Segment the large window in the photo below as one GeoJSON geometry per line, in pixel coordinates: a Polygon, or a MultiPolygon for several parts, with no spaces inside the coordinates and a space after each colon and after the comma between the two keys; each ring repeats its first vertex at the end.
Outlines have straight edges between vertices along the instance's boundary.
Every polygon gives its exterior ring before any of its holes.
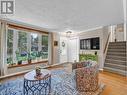
{"type": "Polygon", "coordinates": [[[14,65],[26,64],[40,62],[44,60],[47,60],[48,58],[48,34],[42,34],[37,32],[37,34],[35,31],[33,32],[24,31],[15,29],[9,28],[7,34],[7,63],[9,66],[14,65]]]}

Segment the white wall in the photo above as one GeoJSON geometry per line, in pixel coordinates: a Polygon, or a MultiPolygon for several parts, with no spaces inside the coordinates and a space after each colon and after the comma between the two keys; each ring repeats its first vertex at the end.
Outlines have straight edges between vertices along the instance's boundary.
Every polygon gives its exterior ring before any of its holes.
{"type": "Polygon", "coordinates": [[[59,52],[60,54],[59,49],[59,42],[60,38],[59,33],[53,33],[53,64],[58,64],[60,61],[60,59],[59,52]],[[54,46],[54,41],[58,41],[58,46],[54,46]]]}
{"type": "Polygon", "coordinates": [[[111,42],[115,42],[115,38],[117,42],[121,41],[125,41],[124,35],[125,37],[124,32],[124,24],[119,24],[117,25],[112,25],[111,28],[111,42]]]}
{"type": "MultiPolygon", "coordinates": [[[[105,57],[103,53],[105,45],[107,40],[108,34],[110,31],[109,27],[104,27],[102,28],[101,28],[94,30],[83,32],[80,33],[75,36],[69,38],[68,41],[68,61],[73,60],[72,56],[69,51],[71,48],[74,48],[74,50],[77,48],[73,46],[70,40],[70,39],[77,38],[78,38],[78,42],[77,40],[78,44],[77,43],[78,47],[77,45],[78,48],[77,53],[73,53],[76,54],[78,54],[73,57],[77,56],[77,61],[79,57],[79,53],[85,52],[86,53],[90,53],[94,54],[95,52],[96,51],[98,52],[98,62],[100,65],[100,69],[103,69],[104,63],[104,57],[105,57]],[[82,39],[93,38],[95,37],[99,37],[100,39],[100,50],[82,50],[81,51],[79,47],[80,43],[79,39],[82,39]]],[[[60,59],[59,54],[59,47],[55,47],[54,50],[54,63],[58,63],[60,62],[59,59],[60,59]]],[[[57,32],[55,35],[58,35],[53,38],[59,42],[59,37],[62,36],[64,36],[60,34],[59,36],[57,32]]]]}
{"type": "Polygon", "coordinates": [[[117,41],[124,41],[124,32],[117,32],[116,35],[117,41]]]}
{"type": "Polygon", "coordinates": [[[85,39],[90,38],[99,37],[100,39],[100,50],[80,50],[80,53],[90,53],[94,54],[95,51],[99,52],[98,53],[98,62],[100,66],[100,69],[104,68],[103,67],[103,29],[101,29],[103,28],[91,31],[84,32],[79,34],[79,39],[85,39]]]}

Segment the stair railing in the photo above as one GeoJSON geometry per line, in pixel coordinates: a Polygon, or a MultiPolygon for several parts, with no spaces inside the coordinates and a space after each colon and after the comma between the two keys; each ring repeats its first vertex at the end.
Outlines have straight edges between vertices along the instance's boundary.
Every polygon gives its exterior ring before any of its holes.
{"type": "Polygon", "coordinates": [[[111,33],[110,31],[108,35],[108,36],[104,49],[103,53],[104,55],[104,62],[105,62],[107,50],[108,49],[109,41],[111,33]]]}
{"type": "Polygon", "coordinates": [[[109,32],[108,36],[104,49],[103,54],[106,54],[107,49],[109,44],[109,40],[110,38],[111,32],[109,32]]]}

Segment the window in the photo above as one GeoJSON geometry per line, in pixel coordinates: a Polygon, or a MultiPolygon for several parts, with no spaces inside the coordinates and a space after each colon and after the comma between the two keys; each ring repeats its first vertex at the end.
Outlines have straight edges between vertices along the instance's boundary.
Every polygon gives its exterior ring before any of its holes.
{"type": "Polygon", "coordinates": [[[9,28],[7,34],[7,63],[9,66],[14,65],[26,64],[31,63],[39,62],[45,60],[49,59],[48,58],[48,35],[42,34],[37,32],[37,34],[35,31],[33,32],[24,31],[15,29],[9,28]]]}

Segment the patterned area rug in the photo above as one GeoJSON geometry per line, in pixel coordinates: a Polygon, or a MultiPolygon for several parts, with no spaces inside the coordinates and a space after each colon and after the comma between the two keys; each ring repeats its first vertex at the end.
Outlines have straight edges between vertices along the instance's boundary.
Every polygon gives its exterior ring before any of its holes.
{"type": "MultiPolygon", "coordinates": [[[[68,74],[65,70],[61,69],[57,69],[59,70],[51,70],[52,75],[51,84],[51,95],[100,95],[100,94],[103,90],[104,89],[104,85],[100,85],[99,89],[95,92],[88,92],[80,93],[75,89],[76,87],[74,78],[74,74],[72,73],[73,74],[68,74]]],[[[0,85],[0,95],[23,95],[23,77],[22,79],[18,79],[11,81],[9,81],[5,83],[0,85]]]]}

